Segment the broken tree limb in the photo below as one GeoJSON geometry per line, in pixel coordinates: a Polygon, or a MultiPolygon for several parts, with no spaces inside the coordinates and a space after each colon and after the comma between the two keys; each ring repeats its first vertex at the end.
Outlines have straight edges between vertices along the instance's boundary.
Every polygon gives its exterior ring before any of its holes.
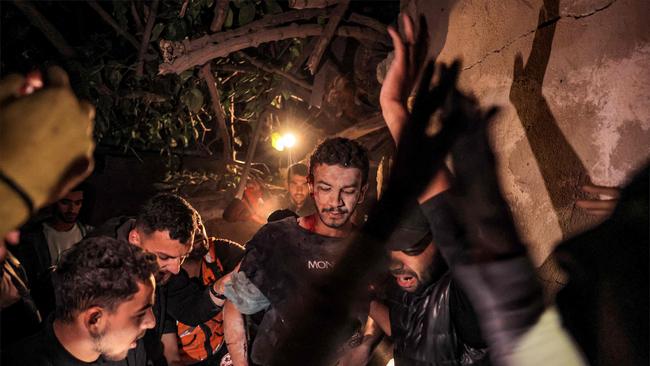
{"type": "Polygon", "coordinates": [[[223,155],[225,160],[232,160],[233,156],[232,147],[225,119],[225,113],[220,101],[220,95],[216,85],[216,81],[212,72],[210,62],[208,62],[201,67],[199,75],[205,81],[208,88],[211,99],[211,105],[216,118],[218,131],[223,143],[223,155]]]}
{"type": "Polygon", "coordinates": [[[365,16],[355,13],[351,13],[347,20],[347,21],[368,27],[382,34],[387,33],[387,27],[388,26],[373,18],[365,16]]]}
{"type": "Polygon", "coordinates": [[[251,64],[256,67],[266,72],[278,75],[295,84],[301,87],[310,91],[312,90],[312,85],[281,69],[264,63],[242,52],[236,53],[241,57],[245,59],[251,64]]]}
{"type": "Polygon", "coordinates": [[[215,0],[214,11],[214,17],[210,26],[210,30],[213,32],[220,32],[226,19],[228,11],[230,0],[215,0]]]}
{"type": "Polygon", "coordinates": [[[134,46],[136,50],[139,49],[139,45],[136,39],[130,34],[119,26],[119,25],[108,12],[105,11],[96,1],[92,0],[88,0],[87,2],[91,8],[93,8],[103,20],[113,28],[118,34],[126,39],[130,44],[134,46]]]}
{"type": "Polygon", "coordinates": [[[158,7],[159,3],[159,0],[153,0],[151,5],[151,9],[148,16],[145,28],[139,50],[138,61],[136,68],[136,77],[141,78],[144,72],[144,57],[147,50],[150,41],[152,30],[154,25],[158,7]]]}
{"type": "Polygon", "coordinates": [[[261,133],[262,129],[262,125],[266,123],[266,118],[270,118],[270,113],[267,109],[260,117],[255,127],[252,140],[247,151],[245,166],[240,179],[235,198],[242,199],[246,186],[247,180],[251,170],[254,157],[256,149],[261,133]]]}
{"type": "Polygon", "coordinates": [[[137,30],[139,34],[143,33],[144,29],[143,25],[138,12],[135,6],[135,5],[134,1],[131,1],[130,10],[131,10],[131,14],[133,18],[137,30]]]}
{"type": "Polygon", "coordinates": [[[342,0],[335,8],[330,17],[316,46],[307,63],[307,67],[313,76],[315,74],[321,59],[325,51],[329,45],[343,16],[349,5],[350,0],[342,0]]]}
{"type": "Polygon", "coordinates": [[[223,42],[229,39],[242,36],[252,32],[282,24],[311,19],[320,16],[329,16],[329,9],[307,9],[305,10],[292,10],[276,15],[268,15],[263,18],[250,23],[243,27],[223,32],[206,35],[195,39],[176,42],[165,41],[171,43],[175,53],[170,55],[163,53],[163,60],[167,61],[183,55],[183,54],[198,50],[213,43],[218,43],[223,42]]]}
{"type": "MultiPolygon", "coordinates": [[[[324,28],[316,24],[301,25],[293,24],[288,26],[260,31],[231,39],[219,44],[213,44],[191,52],[185,52],[185,48],[180,44],[181,49],[173,49],[179,44],[171,41],[161,40],[160,45],[164,55],[164,62],[159,65],[159,74],[180,73],[195,66],[202,65],[215,58],[224,57],[234,52],[251,47],[256,47],[263,43],[291,38],[302,38],[321,35],[324,28]],[[170,57],[181,54],[176,58],[170,57]]],[[[388,36],[379,34],[373,30],[364,27],[342,26],[336,32],[337,36],[350,37],[366,43],[377,42],[386,45],[391,44],[388,36]]]]}
{"type": "Polygon", "coordinates": [[[339,3],[339,0],[288,0],[288,4],[290,8],[298,9],[315,8],[324,8],[339,3]]]}
{"type": "Polygon", "coordinates": [[[76,56],[76,52],[67,42],[60,33],[36,8],[32,3],[21,0],[14,0],[14,3],[19,10],[24,13],[27,18],[29,19],[30,23],[40,30],[55,48],[66,58],[72,58],[76,56]]]}
{"type": "Polygon", "coordinates": [[[185,15],[187,8],[189,4],[189,0],[183,0],[183,5],[182,3],[181,9],[179,12],[179,18],[183,18],[185,15]]]}

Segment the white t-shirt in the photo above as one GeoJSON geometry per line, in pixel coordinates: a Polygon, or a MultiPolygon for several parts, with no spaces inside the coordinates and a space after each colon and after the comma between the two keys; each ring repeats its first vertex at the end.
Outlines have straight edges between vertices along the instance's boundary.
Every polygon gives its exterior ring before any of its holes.
{"type": "Polygon", "coordinates": [[[83,239],[82,231],[80,229],[77,223],[68,231],[58,231],[51,227],[47,224],[43,222],[43,231],[47,241],[52,261],[51,265],[55,265],[58,263],[61,253],[70,248],[75,244],[83,239]]]}

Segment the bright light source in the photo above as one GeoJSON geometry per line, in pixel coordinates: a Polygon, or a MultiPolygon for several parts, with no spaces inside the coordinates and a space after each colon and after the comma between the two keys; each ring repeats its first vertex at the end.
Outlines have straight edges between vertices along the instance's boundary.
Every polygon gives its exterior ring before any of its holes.
{"type": "Polygon", "coordinates": [[[272,147],[279,151],[283,151],[285,147],[284,142],[281,135],[279,133],[275,132],[271,134],[271,139],[272,147]]]}
{"type": "Polygon", "coordinates": [[[297,140],[296,137],[292,133],[288,133],[284,135],[280,135],[280,134],[276,132],[271,135],[271,139],[272,147],[279,151],[284,151],[287,147],[289,149],[296,145],[297,140]]]}
{"type": "Polygon", "coordinates": [[[292,133],[288,133],[283,136],[284,146],[288,148],[292,148],[296,143],[296,137],[292,133]]]}

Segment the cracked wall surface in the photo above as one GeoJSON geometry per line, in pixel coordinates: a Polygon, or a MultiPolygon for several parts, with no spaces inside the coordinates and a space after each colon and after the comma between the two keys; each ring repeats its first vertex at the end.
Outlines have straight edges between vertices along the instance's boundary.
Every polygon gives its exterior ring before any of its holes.
{"type": "Polygon", "coordinates": [[[493,127],[493,143],[499,160],[502,188],[512,208],[519,227],[537,264],[541,265],[560,240],[596,223],[573,206],[582,184],[589,181],[601,185],[620,185],[650,157],[650,27],[647,22],[650,2],[643,0],[552,1],[524,0],[486,1],[412,0],[403,2],[403,9],[410,15],[425,13],[433,42],[431,53],[445,63],[461,56],[465,70],[461,76],[461,86],[479,97],[483,105],[496,104],[503,108],[493,127]],[[517,81],[520,88],[515,90],[513,79],[516,55],[522,55],[524,77],[517,81]]]}

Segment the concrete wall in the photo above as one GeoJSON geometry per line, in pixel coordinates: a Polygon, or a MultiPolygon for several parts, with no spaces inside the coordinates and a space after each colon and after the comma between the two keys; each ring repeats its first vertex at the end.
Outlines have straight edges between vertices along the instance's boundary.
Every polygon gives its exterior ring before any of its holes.
{"type": "Polygon", "coordinates": [[[581,185],[590,181],[600,185],[619,185],[650,157],[650,28],[648,21],[650,2],[646,0],[578,0],[572,1],[542,0],[457,0],[412,0],[402,2],[403,10],[411,14],[426,14],[432,42],[431,52],[445,63],[461,56],[464,68],[460,81],[462,88],[475,94],[484,105],[496,104],[503,108],[493,127],[493,143],[499,160],[502,188],[514,212],[520,231],[528,244],[536,264],[542,265],[554,246],[563,238],[595,223],[573,206],[581,185]]]}

